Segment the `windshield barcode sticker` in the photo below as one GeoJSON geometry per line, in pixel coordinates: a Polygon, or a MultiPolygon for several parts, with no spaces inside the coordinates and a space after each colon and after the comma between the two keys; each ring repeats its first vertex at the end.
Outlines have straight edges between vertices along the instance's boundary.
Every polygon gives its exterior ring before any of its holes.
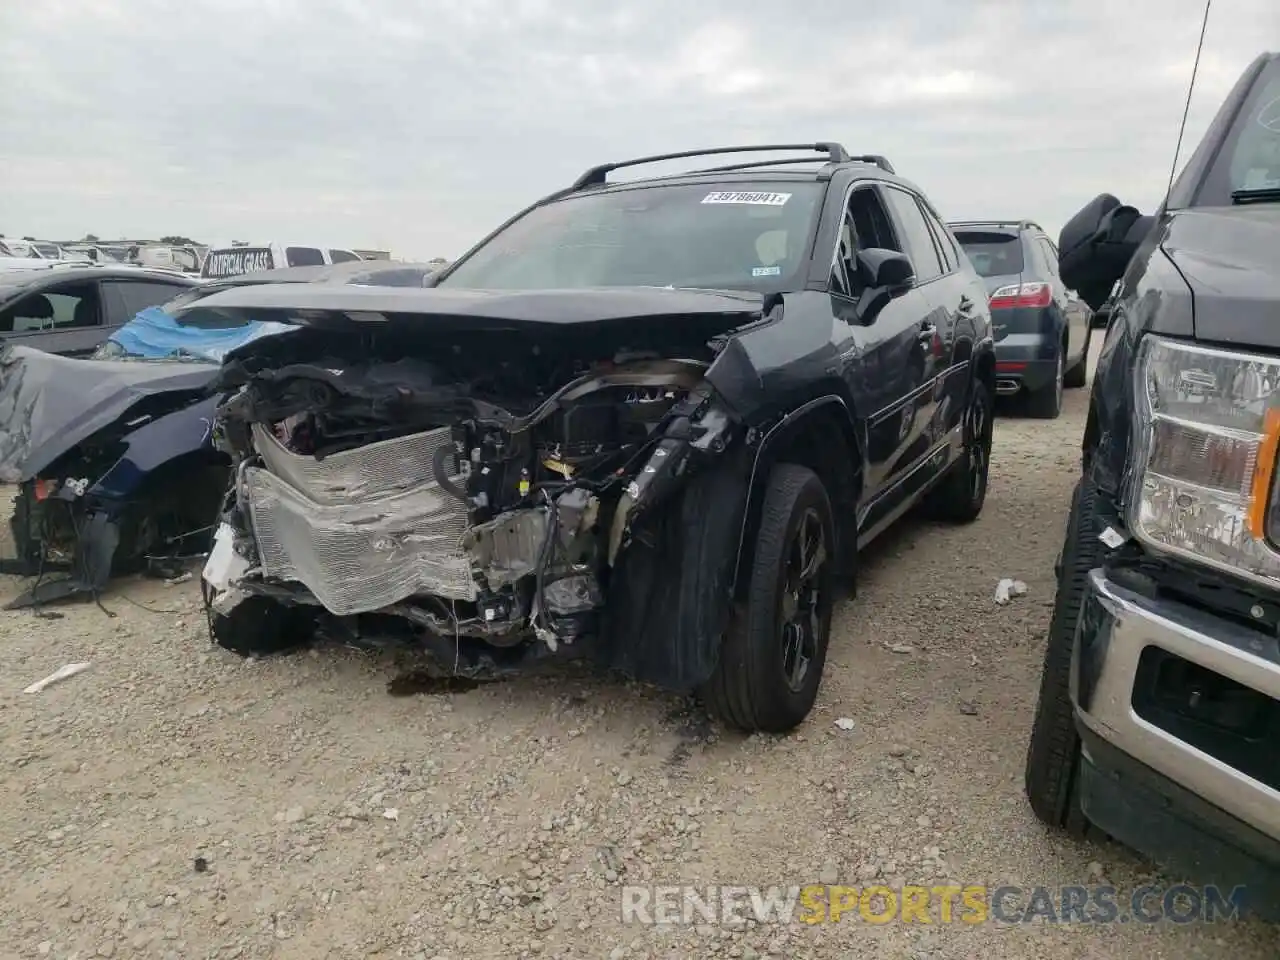
{"type": "Polygon", "coordinates": [[[743,204],[777,206],[784,205],[793,194],[787,193],[761,192],[711,192],[700,203],[707,204],[743,204]]]}

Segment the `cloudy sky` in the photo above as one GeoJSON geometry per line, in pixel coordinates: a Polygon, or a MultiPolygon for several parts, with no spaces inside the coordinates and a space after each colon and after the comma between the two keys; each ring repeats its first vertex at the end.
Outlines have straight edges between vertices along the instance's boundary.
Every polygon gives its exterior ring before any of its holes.
{"type": "MultiPolygon", "coordinates": [[[[1159,201],[1167,181],[1203,11],[1203,0],[898,0],[815,0],[790,6],[761,0],[76,0],[0,0],[0,233],[55,238],[187,235],[204,242],[279,239],[386,248],[404,257],[456,256],[518,207],[562,185],[595,162],[714,144],[835,139],[856,152],[882,153],[928,192],[945,217],[1028,216],[1055,231],[1083,202],[1104,189],[1148,210],[1159,201]]],[[[1214,0],[1184,151],[1187,157],[1222,97],[1255,54],[1280,44],[1280,5],[1274,0],[1214,0]]]]}

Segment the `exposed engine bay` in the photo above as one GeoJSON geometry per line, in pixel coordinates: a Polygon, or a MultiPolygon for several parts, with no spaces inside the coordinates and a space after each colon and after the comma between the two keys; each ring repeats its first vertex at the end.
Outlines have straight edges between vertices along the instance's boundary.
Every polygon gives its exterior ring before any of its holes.
{"type": "MultiPolygon", "coordinates": [[[[605,357],[593,356],[588,337],[571,349],[547,349],[512,336],[506,344],[468,337],[409,357],[405,348],[363,339],[359,347],[316,332],[312,357],[300,358],[296,339],[287,361],[259,361],[224,368],[223,385],[235,387],[219,410],[214,443],[233,457],[235,478],[223,519],[225,525],[205,573],[213,612],[225,615],[254,593],[302,608],[320,606],[337,628],[354,633],[383,630],[394,617],[401,631],[457,653],[465,639],[491,651],[527,646],[552,652],[598,634],[608,598],[627,591],[624,559],[649,514],[684,487],[703,457],[720,456],[735,428],[703,380],[713,354],[703,340],[686,344],[679,359],[613,349],[605,357]]],[[[736,520],[737,502],[721,497],[736,520]]]]}

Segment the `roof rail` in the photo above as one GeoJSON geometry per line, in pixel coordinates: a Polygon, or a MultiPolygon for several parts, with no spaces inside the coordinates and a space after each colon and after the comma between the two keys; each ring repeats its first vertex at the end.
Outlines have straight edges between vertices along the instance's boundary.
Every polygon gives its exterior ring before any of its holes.
{"type": "Polygon", "coordinates": [[[588,169],[571,185],[571,191],[605,183],[607,174],[622,168],[668,160],[736,153],[761,152],[774,152],[786,150],[825,153],[830,163],[848,162],[852,158],[841,144],[833,142],[817,142],[808,144],[774,144],[712,148],[686,151],[642,157],[630,160],[603,164],[588,169]]]}
{"type": "Polygon", "coordinates": [[[948,221],[948,226],[980,226],[1030,228],[1038,229],[1045,233],[1044,228],[1034,221],[1027,219],[971,219],[969,220],[956,220],[948,221]]]}
{"type": "Polygon", "coordinates": [[[874,164],[886,172],[892,174],[897,174],[894,168],[887,158],[882,155],[861,155],[859,156],[852,156],[848,159],[855,162],[860,162],[874,164]]]}

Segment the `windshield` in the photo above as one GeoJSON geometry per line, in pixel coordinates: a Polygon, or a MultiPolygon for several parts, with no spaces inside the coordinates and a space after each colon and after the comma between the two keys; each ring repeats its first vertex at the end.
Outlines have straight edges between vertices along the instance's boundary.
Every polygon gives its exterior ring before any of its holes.
{"type": "Polygon", "coordinates": [[[1280,57],[1271,60],[1258,77],[1226,136],[1209,173],[1194,200],[1196,206],[1225,206],[1231,203],[1231,193],[1242,190],[1280,190],[1280,57]]]}
{"type": "Polygon", "coordinates": [[[682,184],[649,186],[576,196],[535,208],[492,238],[440,281],[440,285],[485,289],[565,289],[606,286],[671,286],[713,289],[777,290],[790,286],[805,259],[826,184],[800,181],[775,183],[727,184],[682,184]]]}
{"type": "Polygon", "coordinates": [[[960,230],[954,234],[979,275],[985,278],[1020,274],[1024,266],[1021,244],[1018,235],[999,232],[980,232],[960,230]]]}

